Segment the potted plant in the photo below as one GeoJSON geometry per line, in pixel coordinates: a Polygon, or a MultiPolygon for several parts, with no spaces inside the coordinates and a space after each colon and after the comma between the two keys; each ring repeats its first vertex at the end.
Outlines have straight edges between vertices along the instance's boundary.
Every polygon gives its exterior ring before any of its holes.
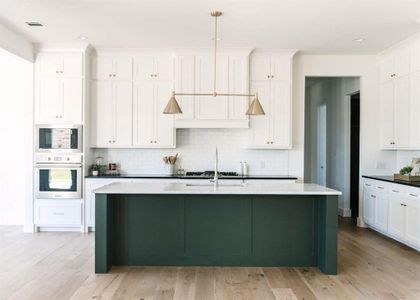
{"type": "Polygon", "coordinates": [[[100,175],[104,167],[105,166],[103,166],[99,164],[94,164],[90,166],[90,171],[92,175],[92,176],[96,176],[100,175]]]}

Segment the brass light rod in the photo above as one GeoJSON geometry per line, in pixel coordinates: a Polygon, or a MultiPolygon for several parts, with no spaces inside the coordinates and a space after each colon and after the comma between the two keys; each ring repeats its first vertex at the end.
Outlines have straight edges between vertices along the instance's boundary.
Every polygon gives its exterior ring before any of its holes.
{"type": "Polygon", "coordinates": [[[257,94],[240,94],[222,93],[174,93],[175,96],[211,96],[215,97],[220,96],[235,96],[252,97],[256,97],[257,94]]]}

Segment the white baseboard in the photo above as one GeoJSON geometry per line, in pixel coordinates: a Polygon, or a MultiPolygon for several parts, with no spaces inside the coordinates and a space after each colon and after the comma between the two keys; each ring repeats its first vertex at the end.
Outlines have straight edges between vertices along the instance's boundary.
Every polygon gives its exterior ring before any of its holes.
{"type": "Polygon", "coordinates": [[[338,214],[343,217],[351,217],[351,210],[347,208],[345,208],[339,207],[338,210],[338,214]]]}
{"type": "Polygon", "coordinates": [[[360,217],[358,217],[357,220],[357,225],[358,227],[362,227],[366,228],[368,227],[360,217]]]}

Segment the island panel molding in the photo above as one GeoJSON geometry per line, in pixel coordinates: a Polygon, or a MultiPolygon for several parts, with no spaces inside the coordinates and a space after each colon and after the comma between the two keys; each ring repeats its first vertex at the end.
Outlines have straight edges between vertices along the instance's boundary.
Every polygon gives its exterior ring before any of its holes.
{"type": "MultiPolygon", "coordinates": [[[[220,266],[260,266],[317,267],[326,274],[337,274],[337,268],[338,192],[328,190],[325,195],[313,185],[307,186],[307,194],[283,195],[280,191],[271,195],[255,195],[239,194],[231,191],[224,194],[215,194],[203,188],[202,194],[165,194],[159,193],[151,194],[146,191],[124,193],[117,188],[130,185],[133,187],[146,186],[146,184],[114,184],[97,190],[96,196],[95,273],[106,273],[112,266],[121,265],[220,266]],[[112,186],[117,187],[111,192],[112,186]]],[[[172,184],[167,185],[161,184],[163,188],[171,189],[172,184]]]]}

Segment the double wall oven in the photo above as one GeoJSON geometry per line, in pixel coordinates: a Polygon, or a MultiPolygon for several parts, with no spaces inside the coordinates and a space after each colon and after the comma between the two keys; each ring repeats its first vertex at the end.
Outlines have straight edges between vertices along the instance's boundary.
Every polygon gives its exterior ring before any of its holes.
{"type": "Polygon", "coordinates": [[[35,197],[38,199],[82,199],[82,127],[78,125],[76,126],[63,126],[37,125],[36,130],[35,179],[35,197]]]}

